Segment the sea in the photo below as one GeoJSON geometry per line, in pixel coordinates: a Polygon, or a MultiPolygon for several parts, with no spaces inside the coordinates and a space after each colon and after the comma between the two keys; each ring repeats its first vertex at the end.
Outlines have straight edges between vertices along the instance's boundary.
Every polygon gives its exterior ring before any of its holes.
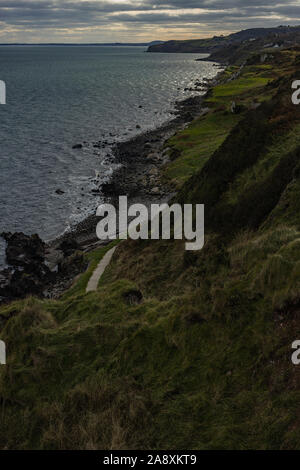
{"type": "MultiPolygon", "coordinates": [[[[113,157],[112,147],[115,142],[125,141],[138,134],[157,127],[172,119],[175,102],[200,92],[183,91],[194,86],[195,81],[214,77],[218,70],[211,62],[194,60],[208,57],[200,54],[180,54],[147,53],[145,47],[109,46],[0,46],[0,79],[6,83],[6,104],[0,104],[0,233],[20,231],[28,234],[37,233],[46,241],[53,239],[95,211],[102,200],[101,194],[93,192],[100,182],[107,181],[116,167],[113,157]],[[72,148],[80,143],[83,148],[72,148]]],[[[0,268],[5,265],[5,243],[0,237],[0,268]]]]}

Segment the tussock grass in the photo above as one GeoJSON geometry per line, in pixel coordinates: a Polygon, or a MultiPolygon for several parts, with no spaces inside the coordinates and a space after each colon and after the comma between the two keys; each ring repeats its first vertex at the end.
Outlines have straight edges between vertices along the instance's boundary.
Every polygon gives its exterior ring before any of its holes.
{"type": "MultiPolygon", "coordinates": [[[[300,224],[297,113],[291,111],[286,99],[290,91],[279,82],[262,90],[261,74],[272,74],[270,69],[253,63],[237,83],[215,91],[215,98],[226,101],[234,97],[245,100],[273,95],[257,110],[234,117],[216,103],[209,114],[193,123],[191,127],[172,139],[171,144],[180,154],[166,170],[166,174],[181,188],[178,199],[184,202],[206,203],[207,207],[207,235],[204,250],[194,253],[185,252],[183,241],[123,242],[95,292],[85,295],[85,288],[91,273],[109,247],[89,254],[90,268],[59,301],[43,301],[32,298],[0,308],[0,333],[8,348],[8,365],[0,368],[0,394],[1,410],[0,449],[300,449],[299,413],[300,387],[298,370],[291,363],[291,344],[300,334],[300,224]],[[131,292],[139,293],[140,302],[128,302],[131,292]],[[253,213],[259,215],[253,224],[253,213]]],[[[287,54],[284,70],[288,69],[291,58],[287,54]]]]}

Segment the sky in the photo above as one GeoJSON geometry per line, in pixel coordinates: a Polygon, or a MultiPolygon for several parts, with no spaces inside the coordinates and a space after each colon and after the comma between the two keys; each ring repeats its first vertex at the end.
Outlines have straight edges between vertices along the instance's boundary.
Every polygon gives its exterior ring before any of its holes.
{"type": "Polygon", "coordinates": [[[82,43],[97,42],[146,42],[156,40],[200,38],[229,33],[252,27],[268,27],[282,25],[300,25],[300,0],[292,1],[260,0],[98,0],[0,0],[0,42],[4,43],[23,42],[33,43],[50,42],[82,43]]]}

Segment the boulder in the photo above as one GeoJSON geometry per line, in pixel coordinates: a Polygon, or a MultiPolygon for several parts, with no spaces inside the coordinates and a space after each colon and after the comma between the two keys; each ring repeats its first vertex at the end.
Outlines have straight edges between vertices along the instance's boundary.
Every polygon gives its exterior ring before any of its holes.
{"type": "Polygon", "coordinates": [[[69,236],[61,242],[58,248],[59,250],[63,252],[65,258],[66,257],[70,256],[79,248],[76,239],[71,236],[69,236]]]}
{"type": "Polygon", "coordinates": [[[0,235],[7,241],[6,254],[7,263],[15,267],[21,267],[34,271],[36,266],[43,262],[45,257],[45,244],[40,238],[37,234],[29,236],[21,232],[13,233],[7,232],[0,235]]]}
{"type": "Polygon", "coordinates": [[[113,196],[117,194],[118,194],[118,188],[115,182],[110,182],[112,183],[105,183],[101,186],[101,190],[104,195],[107,196],[113,196]]]}
{"type": "Polygon", "coordinates": [[[155,195],[159,195],[160,193],[160,189],[158,187],[154,187],[151,191],[151,194],[155,195]]]}
{"type": "Polygon", "coordinates": [[[149,161],[156,162],[160,160],[160,155],[157,153],[151,153],[147,156],[147,160],[149,161]]]}
{"type": "Polygon", "coordinates": [[[45,244],[38,235],[33,235],[29,236],[22,233],[2,233],[2,237],[7,241],[6,254],[7,263],[11,266],[5,269],[0,272],[0,297],[9,300],[24,297],[28,295],[38,295],[42,293],[45,284],[51,282],[53,275],[45,262],[45,244]]]}

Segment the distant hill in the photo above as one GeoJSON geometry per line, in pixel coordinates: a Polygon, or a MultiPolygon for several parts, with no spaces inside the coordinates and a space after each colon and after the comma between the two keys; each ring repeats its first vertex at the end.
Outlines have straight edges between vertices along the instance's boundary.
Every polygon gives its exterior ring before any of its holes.
{"type": "Polygon", "coordinates": [[[292,41],[294,35],[298,35],[300,32],[300,27],[281,26],[273,28],[257,28],[244,30],[236,33],[233,33],[227,36],[215,36],[211,38],[191,40],[174,40],[155,45],[150,45],[148,52],[174,53],[178,52],[185,53],[214,53],[221,49],[226,47],[239,45],[245,41],[254,41],[258,39],[264,39],[268,38],[276,40],[276,38],[280,39],[284,39],[292,41]]]}
{"type": "Polygon", "coordinates": [[[149,46],[153,46],[163,44],[163,42],[161,41],[151,41],[153,42],[137,43],[0,43],[0,46],[71,46],[119,46],[117,47],[124,46],[145,46],[143,47],[149,46]]]}
{"type": "Polygon", "coordinates": [[[164,41],[152,41],[150,44],[149,42],[149,46],[152,46],[164,44],[164,41]]]}

